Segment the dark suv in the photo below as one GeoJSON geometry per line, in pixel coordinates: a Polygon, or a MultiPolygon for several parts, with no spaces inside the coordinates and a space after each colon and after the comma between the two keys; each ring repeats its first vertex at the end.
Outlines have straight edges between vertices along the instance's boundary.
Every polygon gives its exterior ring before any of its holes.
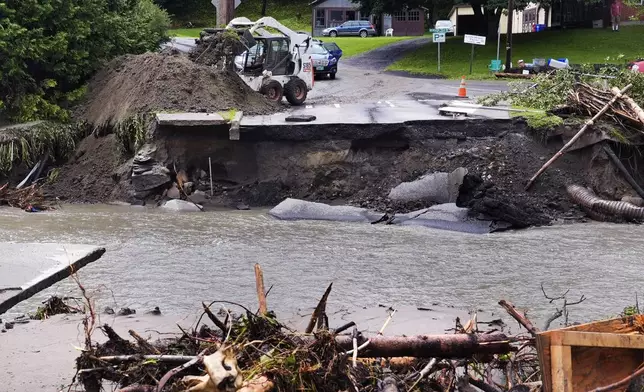
{"type": "Polygon", "coordinates": [[[322,31],[323,36],[328,36],[332,37],[341,36],[359,36],[364,38],[370,36],[376,35],[376,31],[373,25],[368,21],[347,21],[336,27],[327,28],[322,31]]]}

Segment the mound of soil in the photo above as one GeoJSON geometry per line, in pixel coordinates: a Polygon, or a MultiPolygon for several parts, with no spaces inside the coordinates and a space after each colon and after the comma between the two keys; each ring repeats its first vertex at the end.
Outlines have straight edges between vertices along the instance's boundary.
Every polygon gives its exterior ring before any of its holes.
{"type": "Polygon", "coordinates": [[[212,66],[218,69],[224,69],[233,70],[234,66],[234,58],[246,50],[246,46],[242,42],[236,34],[226,33],[220,33],[205,36],[197,42],[197,45],[190,54],[190,58],[197,64],[212,66]]]}
{"type": "Polygon", "coordinates": [[[84,102],[77,109],[75,114],[80,119],[85,120],[97,128],[116,124],[130,115],[163,110],[199,112],[213,112],[226,111],[231,109],[240,110],[247,114],[268,114],[276,111],[278,106],[250,88],[233,72],[215,70],[207,66],[196,64],[184,55],[161,53],[147,53],[139,55],[129,55],[118,58],[112,61],[96,74],[89,84],[89,90],[84,102]]]}
{"type": "Polygon", "coordinates": [[[118,172],[120,161],[118,145],[115,135],[111,134],[104,137],[97,138],[91,135],[86,138],[78,145],[75,155],[61,168],[57,179],[54,183],[45,185],[44,190],[45,195],[52,198],[57,197],[64,201],[83,203],[100,203],[128,199],[127,192],[119,184],[118,172]]]}

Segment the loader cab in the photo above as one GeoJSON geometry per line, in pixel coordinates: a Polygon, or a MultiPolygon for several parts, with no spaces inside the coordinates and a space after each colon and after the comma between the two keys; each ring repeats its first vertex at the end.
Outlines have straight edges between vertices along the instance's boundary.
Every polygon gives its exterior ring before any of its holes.
{"type": "Polygon", "coordinates": [[[272,72],[273,75],[287,75],[292,73],[294,69],[294,65],[292,61],[289,49],[290,40],[285,37],[273,37],[267,38],[263,37],[261,38],[255,38],[255,45],[248,50],[248,54],[245,59],[244,70],[244,74],[253,75],[259,75],[265,70],[272,72]]]}

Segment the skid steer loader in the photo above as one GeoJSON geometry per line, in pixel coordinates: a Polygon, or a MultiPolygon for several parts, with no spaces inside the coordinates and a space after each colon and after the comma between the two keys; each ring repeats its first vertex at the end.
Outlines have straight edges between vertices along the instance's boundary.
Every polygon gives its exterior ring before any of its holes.
{"type": "Polygon", "coordinates": [[[226,31],[236,31],[247,50],[236,57],[241,59],[241,65],[238,74],[247,85],[274,101],[280,102],[284,96],[290,104],[295,106],[303,104],[306,99],[308,91],[312,90],[314,83],[314,74],[311,57],[311,37],[307,34],[297,33],[280,23],[272,17],[264,17],[254,22],[244,17],[233,18],[225,29],[205,29],[203,34],[217,34],[226,31]]]}

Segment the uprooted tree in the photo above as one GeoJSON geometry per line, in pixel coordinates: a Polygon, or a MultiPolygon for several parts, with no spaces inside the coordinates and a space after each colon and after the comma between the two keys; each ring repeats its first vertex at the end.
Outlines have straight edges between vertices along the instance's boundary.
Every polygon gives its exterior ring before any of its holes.
{"type": "Polygon", "coordinates": [[[0,102],[0,117],[16,121],[27,121],[37,119],[51,119],[64,120],[69,116],[65,107],[83,94],[82,86],[94,72],[106,62],[119,55],[130,53],[141,53],[156,49],[167,37],[166,31],[169,25],[168,15],[150,0],[28,0],[0,0],[0,102]]]}

